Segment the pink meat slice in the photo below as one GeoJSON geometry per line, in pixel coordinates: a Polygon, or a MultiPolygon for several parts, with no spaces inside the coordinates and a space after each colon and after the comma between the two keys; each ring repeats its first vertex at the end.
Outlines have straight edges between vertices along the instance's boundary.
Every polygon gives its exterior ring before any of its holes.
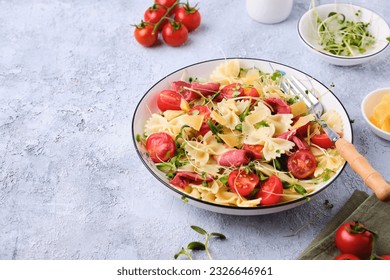
{"type": "Polygon", "coordinates": [[[291,113],[291,109],[287,102],[279,98],[271,97],[272,98],[268,98],[264,101],[267,103],[273,108],[274,112],[278,113],[279,114],[289,114],[291,113]]]}
{"type": "Polygon", "coordinates": [[[195,90],[198,90],[202,95],[206,97],[210,95],[212,95],[219,91],[220,85],[220,83],[211,83],[213,82],[203,84],[196,82],[192,82],[191,84],[191,88],[195,90]]]}
{"type": "Polygon", "coordinates": [[[213,177],[209,175],[208,175],[204,178],[198,174],[194,172],[190,172],[180,171],[181,172],[177,172],[175,176],[169,183],[175,186],[180,188],[184,188],[190,184],[200,184],[205,181],[210,183],[213,179],[213,177]]]}
{"type": "Polygon", "coordinates": [[[299,150],[300,149],[309,150],[310,148],[306,141],[300,137],[298,136],[296,136],[296,129],[289,131],[283,133],[276,137],[279,138],[291,141],[295,143],[299,150]]]}
{"type": "Polygon", "coordinates": [[[223,166],[234,167],[239,167],[239,166],[248,164],[250,161],[254,159],[254,153],[248,150],[242,150],[234,149],[236,150],[232,150],[228,151],[221,155],[218,161],[219,165],[223,166]]]}

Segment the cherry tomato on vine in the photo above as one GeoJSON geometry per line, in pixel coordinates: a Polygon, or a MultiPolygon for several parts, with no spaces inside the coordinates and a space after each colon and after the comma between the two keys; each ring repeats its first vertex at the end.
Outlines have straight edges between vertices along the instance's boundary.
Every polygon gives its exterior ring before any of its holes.
{"type": "MultiPolygon", "coordinates": [[[[157,3],[163,6],[168,9],[169,8],[171,7],[179,1],[176,0],[155,0],[155,3],[157,3]]],[[[174,13],[177,8],[177,4],[170,13],[170,15],[174,13]]]]}
{"type": "Polygon", "coordinates": [[[145,11],[144,16],[144,21],[149,22],[154,24],[156,23],[165,15],[166,11],[165,7],[157,4],[154,4],[154,5],[150,7],[145,11]]]}
{"type": "Polygon", "coordinates": [[[379,260],[390,260],[390,256],[388,253],[387,255],[383,255],[379,256],[379,260]]]}
{"type": "Polygon", "coordinates": [[[317,166],[317,163],[315,158],[313,154],[308,150],[301,149],[296,152],[289,157],[287,161],[287,166],[288,170],[295,178],[302,179],[307,178],[313,175],[317,166]]]}
{"type": "Polygon", "coordinates": [[[153,45],[157,40],[158,36],[158,32],[153,32],[154,26],[155,25],[145,22],[142,21],[141,23],[135,26],[134,35],[138,43],[145,47],[149,47],[153,45]]]}
{"type": "Polygon", "coordinates": [[[267,179],[265,181],[261,182],[261,186],[259,191],[256,195],[256,198],[262,198],[260,202],[260,205],[272,205],[278,203],[281,198],[281,194],[283,194],[283,186],[281,181],[277,176],[273,175],[274,176],[271,176],[267,179]]]}
{"type": "MultiPolygon", "coordinates": [[[[159,22],[165,15],[167,10],[166,9],[164,6],[160,5],[155,3],[155,4],[147,9],[144,14],[144,21],[147,22],[155,24],[159,22]]],[[[166,24],[167,20],[163,20],[160,24],[159,26],[159,30],[161,30],[165,24],[166,24]]]]}
{"type": "Polygon", "coordinates": [[[152,161],[156,163],[163,162],[167,161],[175,155],[176,150],[176,146],[174,141],[172,137],[168,134],[164,132],[157,132],[159,133],[154,133],[149,136],[146,141],[146,148],[152,161]]]}
{"type": "Polygon", "coordinates": [[[168,22],[168,23],[164,25],[162,32],[163,39],[165,43],[171,46],[175,47],[179,46],[183,44],[187,41],[188,37],[188,31],[185,25],[184,25],[179,22],[178,22],[172,21],[174,22],[168,22]]]}
{"type": "Polygon", "coordinates": [[[373,240],[374,236],[370,231],[366,230],[363,224],[358,222],[346,222],[337,229],[335,236],[335,243],[337,248],[343,253],[353,254],[362,259],[367,259],[371,256],[373,240]]]}
{"type": "Polygon", "coordinates": [[[259,180],[258,176],[254,173],[248,173],[248,174],[243,170],[234,170],[229,174],[228,179],[228,184],[231,190],[236,193],[242,196],[246,196],[250,194],[258,184],[259,180]]]}
{"type": "Polygon", "coordinates": [[[333,260],[361,260],[360,258],[352,254],[344,253],[343,253],[339,255],[334,258],[333,260]]]}
{"type": "Polygon", "coordinates": [[[315,135],[312,137],[311,138],[311,142],[320,147],[324,149],[326,149],[334,147],[334,144],[327,135],[326,133],[321,133],[323,134],[315,135]]]}
{"type": "Polygon", "coordinates": [[[175,20],[179,22],[182,22],[187,28],[189,32],[190,32],[196,29],[200,26],[201,20],[201,16],[197,8],[195,7],[191,7],[188,3],[183,6],[178,8],[175,12],[175,20]]]}
{"type": "Polygon", "coordinates": [[[172,110],[181,110],[181,95],[178,93],[174,91],[170,90],[164,90],[160,92],[157,100],[157,104],[159,108],[161,111],[172,110]]]}

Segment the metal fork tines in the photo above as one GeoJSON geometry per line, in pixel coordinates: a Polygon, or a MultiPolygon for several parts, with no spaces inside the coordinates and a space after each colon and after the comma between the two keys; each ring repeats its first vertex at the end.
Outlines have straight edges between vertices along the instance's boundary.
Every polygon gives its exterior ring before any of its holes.
{"type": "Polygon", "coordinates": [[[310,113],[314,114],[315,118],[320,125],[328,136],[333,142],[337,141],[340,137],[334,130],[327,126],[327,125],[321,118],[323,111],[323,107],[321,103],[312,91],[304,86],[298,79],[293,76],[289,78],[284,77],[281,84],[282,89],[284,90],[286,94],[290,94],[294,96],[298,96],[299,99],[304,101],[309,110],[310,113]]]}
{"type": "Polygon", "coordinates": [[[284,78],[281,85],[285,92],[299,97],[299,99],[304,101],[310,112],[314,114],[317,118],[320,118],[323,112],[323,107],[315,95],[312,91],[306,88],[298,79],[293,76],[289,77],[291,78],[284,78]]]}

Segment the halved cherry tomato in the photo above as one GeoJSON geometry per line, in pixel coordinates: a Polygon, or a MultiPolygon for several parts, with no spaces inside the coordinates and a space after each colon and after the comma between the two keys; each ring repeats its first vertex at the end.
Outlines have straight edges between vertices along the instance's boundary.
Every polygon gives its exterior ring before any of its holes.
{"type": "Polygon", "coordinates": [[[136,25],[134,32],[134,36],[138,43],[145,47],[149,47],[153,45],[157,40],[158,36],[158,32],[157,31],[153,33],[154,25],[152,24],[146,23],[142,21],[140,24],[136,25]]]}
{"type": "Polygon", "coordinates": [[[248,99],[251,97],[252,97],[251,104],[253,104],[258,100],[256,99],[260,96],[256,88],[252,87],[250,88],[244,88],[244,96],[250,97],[248,99]]]}
{"type": "Polygon", "coordinates": [[[179,22],[182,22],[187,28],[189,32],[190,32],[198,28],[201,22],[201,16],[197,8],[195,7],[191,7],[188,3],[183,6],[176,9],[175,14],[175,20],[179,22]]]}
{"type": "Polygon", "coordinates": [[[334,147],[334,144],[327,135],[326,133],[321,133],[323,134],[315,135],[312,137],[311,138],[311,142],[325,149],[332,148],[334,147]]]}
{"type": "Polygon", "coordinates": [[[259,179],[257,175],[255,173],[251,173],[247,174],[244,170],[234,170],[229,174],[228,179],[228,184],[231,190],[236,193],[244,197],[250,194],[257,185],[259,183],[259,179]]]}
{"type": "Polygon", "coordinates": [[[363,224],[358,222],[346,222],[337,229],[335,236],[335,244],[338,249],[343,253],[353,254],[360,258],[364,259],[368,259],[371,255],[372,251],[373,238],[373,234],[365,229],[363,224]]]}
{"type": "Polygon", "coordinates": [[[154,133],[149,136],[146,141],[146,148],[152,161],[156,163],[165,162],[172,158],[175,154],[176,150],[176,146],[174,141],[172,137],[168,134],[164,132],[157,132],[159,133],[154,133]]]}
{"type": "Polygon", "coordinates": [[[343,253],[339,255],[332,259],[335,260],[361,260],[360,258],[352,254],[344,253],[343,253]]]}
{"type": "Polygon", "coordinates": [[[209,108],[207,106],[203,105],[196,105],[198,106],[195,106],[189,111],[189,115],[200,115],[204,116],[204,120],[207,120],[210,116],[211,112],[209,108]]]}
{"type": "Polygon", "coordinates": [[[299,150],[293,154],[288,158],[287,162],[287,166],[288,170],[295,178],[302,179],[307,178],[313,175],[317,166],[317,163],[315,158],[313,154],[308,150],[299,150]]]}
{"type": "Polygon", "coordinates": [[[243,89],[241,84],[239,83],[232,83],[222,88],[220,97],[221,96],[226,99],[235,97],[244,96],[244,89],[243,89]]]}
{"type": "Polygon", "coordinates": [[[164,25],[162,32],[162,36],[164,41],[167,45],[175,47],[179,46],[183,44],[187,41],[188,37],[188,31],[185,25],[184,25],[179,22],[172,21],[164,25]]]}
{"type": "Polygon", "coordinates": [[[262,151],[264,147],[263,145],[254,145],[244,144],[243,147],[244,150],[248,150],[252,152],[254,156],[254,159],[262,159],[262,151]]]}
{"type": "MultiPolygon", "coordinates": [[[[161,18],[165,16],[166,12],[166,8],[163,6],[155,3],[155,4],[147,9],[144,14],[144,18],[145,22],[147,22],[155,24],[160,21],[161,18]]],[[[168,20],[163,20],[160,25],[159,28],[160,31],[167,21],[168,20]]]]}
{"type": "Polygon", "coordinates": [[[161,111],[172,110],[180,110],[181,99],[181,95],[178,93],[174,91],[170,90],[164,90],[160,92],[157,100],[157,104],[159,108],[161,111]]]}
{"type": "Polygon", "coordinates": [[[260,202],[260,205],[272,205],[278,203],[281,198],[281,194],[283,194],[283,186],[281,181],[277,176],[273,175],[274,176],[271,176],[263,182],[261,182],[261,186],[259,191],[256,195],[256,198],[262,198],[260,202]]]}

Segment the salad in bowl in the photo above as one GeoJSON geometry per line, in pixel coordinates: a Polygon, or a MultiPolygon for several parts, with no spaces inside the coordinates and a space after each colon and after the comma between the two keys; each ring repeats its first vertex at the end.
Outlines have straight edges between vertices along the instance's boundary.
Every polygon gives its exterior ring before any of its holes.
{"type": "Polygon", "coordinates": [[[204,208],[218,212],[236,214],[263,214],[279,211],[293,207],[308,200],[335,179],[346,163],[303,102],[280,85],[285,76],[292,75],[298,78],[317,94],[326,109],[322,119],[339,134],[351,141],[352,135],[348,115],[335,96],[323,85],[301,72],[283,65],[261,60],[241,59],[226,59],[201,63],[178,71],[160,81],[144,96],[136,110],[133,121],[133,134],[138,153],[148,168],[160,181],[190,202],[204,208]]]}

